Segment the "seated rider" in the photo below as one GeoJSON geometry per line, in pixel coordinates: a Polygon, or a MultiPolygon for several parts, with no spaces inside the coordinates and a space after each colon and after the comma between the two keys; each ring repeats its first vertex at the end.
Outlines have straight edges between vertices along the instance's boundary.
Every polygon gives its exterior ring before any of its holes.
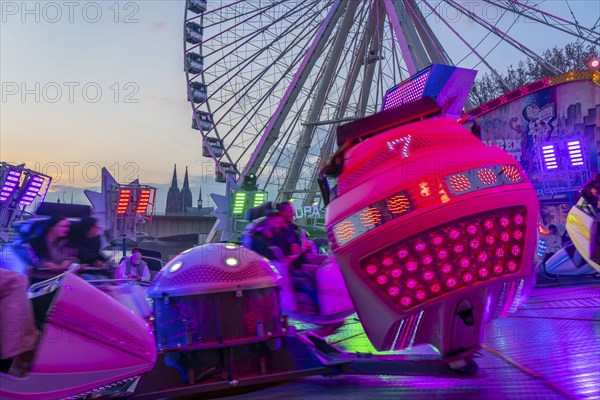
{"type": "Polygon", "coordinates": [[[596,174],[596,176],[583,187],[581,191],[581,197],[577,204],[582,210],[594,218],[590,233],[590,257],[595,263],[600,263],[600,230],[598,226],[600,218],[600,213],[598,209],[598,204],[600,189],[600,174],[596,174]]]}
{"type": "Polygon", "coordinates": [[[41,233],[32,238],[29,243],[34,253],[32,259],[34,268],[31,274],[31,279],[33,283],[48,279],[66,271],[73,263],[78,263],[77,252],[69,243],[67,237],[69,233],[71,223],[64,217],[59,215],[55,215],[43,223],[41,233]]]}
{"type": "Polygon", "coordinates": [[[129,279],[139,281],[151,281],[151,275],[147,264],[142,258],[141,249],[137,248],[133,248],[130,256],[126,257],[119,265],[115,274],[115,279],[129,279]]]}

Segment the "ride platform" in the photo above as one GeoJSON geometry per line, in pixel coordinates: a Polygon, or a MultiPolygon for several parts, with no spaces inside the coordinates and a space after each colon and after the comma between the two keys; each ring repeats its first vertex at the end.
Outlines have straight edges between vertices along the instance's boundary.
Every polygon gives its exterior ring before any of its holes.
{"type": "MultiPolygon", "coordinates": [[[[556,280],[540,280],[526,304],[509,317],[495,320],[486,327],[484,343],[476,360],[480,369],[476,375],[460,377],[379,375],[345,374],[330,376],[311,376],[244,394],[227,397],[231,399],[322,399],[423,399],[600,399],[600,280],[579,277],[556,280]]],[[[355,316],[350,316],[338,327],[323,328],[310,324],[295,322],[298,331],[314,332],[336,347],[352,353],[378,354],[369,342],[360,323],[355,316]]],[[[415,348],[409,352],[419,354],[436,353],[429,347],[415,348]]]]}

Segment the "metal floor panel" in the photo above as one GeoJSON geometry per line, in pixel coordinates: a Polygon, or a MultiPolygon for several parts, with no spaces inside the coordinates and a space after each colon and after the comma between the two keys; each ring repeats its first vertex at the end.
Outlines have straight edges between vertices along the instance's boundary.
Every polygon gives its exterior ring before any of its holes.
{"type": "MultiPolygon", "coordinates": [[[[284,399],[288,400],[303,399],[408,399],[412,400],[437,398],[442,399],[600,399],[600,288],[596,283],[586,286],[537,288],[532,292],[529,302],[510,317],[493,321],[485,331],[485,343],[477,362],[481,370],[480,375],[476,377],[441,378],[437,377],[343,375],[332,377],[309,377],[271,387],[267,389],[228,398],[243,399],[284,399]]],[[[315,330],[329,342],[347,351],[360,352],[376,352],[365,335],[361,324],[352,315],[338,328],[319,328],[315,325],[296,323],[298,330],[315,330]]],[[[420,352],[434,351],[421,346],[420,352]]]]}

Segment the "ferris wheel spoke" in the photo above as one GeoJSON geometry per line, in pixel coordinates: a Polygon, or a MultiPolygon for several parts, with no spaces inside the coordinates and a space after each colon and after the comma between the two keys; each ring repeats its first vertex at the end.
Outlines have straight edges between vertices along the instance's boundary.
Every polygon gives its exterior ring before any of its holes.
{"type": "Polygon", "coordinates": [[[223,59],[241,48],[251,40],[264,33],[281,21],[301,11],[306,8],[311,7],[319,2],[316,0],[311,3],[301,3],[270,23],[263,26],[259,29],[253,30],[253,34],[247,37],[245,36],[240,36],[236,39],[228,42],[221,47],[216,49],[214,52],[205,54],[205,57],[209,57],[218,51],[222,51],[227,48],[236,45],[240,40],[247,39],[241,44],[236,46],[222,57],[214,61],[213,64],[209,65],[206,69],[210,69],[213,65],[223,61],[223,59]]]}
{"type": "Polygon", "coordinates": [[[478,52],[475,47],[471,46],[468,41],[464,38],[460,34],[449,22],[442,18],[437,10],[431,6],[427,0],[422,0],[435,15],[442,20],[449,30],[450,29],[454,33],[461,42],[470,49],[472,53],[476,55],[479,60],[486,65],[493,75],[495,76],[506,91],[511,90],[502,77],[497,71],[490,63],[486,61],[485,57],[478,52]]]}
{"type": "MultiPolygon", "coordinates": [[[[239,125],[242,121],[242,119],[238,120],[231,128],[228,133],[223,136],[223,139],[227,139],[227,137],[235,132],[237,132],[236,136],[231,140],[229,146],[225,149],[227,151],[235,144],[246,127],[257,113],[260,112],[262,105],[267,101],[274,90],[285,78],[286,75],[291,71],[298,60],[291,63],[288,71],[280,76],[279,80],[273,84],[268,92],[263,97],[261,101],[254,103],[251,109],[252,113],[246,120],[245,126],[238,128],[239,125]]],[[[229,110],[225,111],[217,124],[230,113],[236,107],[237,103],[233,103],[229,110]]],[[[302,39],[301,37],[297,37],[290,45],[290,47],[295,47],[302,39]]],[[[283,51],[271,64],[275,64],[284,55],[283,51]]],[[[241,98],[247,95],[250,88],[248,88],[242,92],[241,98]]],[[[253,79],[253,83],[257,83],[263,74],[253,79]]],[[[299,59],[301,52],[299,52],[296,59],[299,59]]],[[[305,44],[304,49],[309,45],[305,44]]],[[[313,17],[316,19],[317,14],[313,17]]],[[[263,73],[267,73],[265,69],[263,73]]]]}
{"type": "Polygon", "coordinates": [[[599,33],[578,23],[571,9],[570,5],[566,2],[571,14],[576,21],[570,21],[530,5],[514,0],[482,0],[485,2],[504,9],[536,22],[544,24],[558,30],[594,44],[598,44],[599,33]],[[592,39],[583,36],[586,34],[596,38],[592,39]],[[519,10],[518,6],[522,7],[519,10]]]}
{"type": "Polygon", "coordinates": [[[473,12],[461,5],[454,0],[443,0],[448,4],[464,15],[468,16],[474,20],[480,25],[500,37],[509,44],[526,55],[547,68],[554,73],[558,74],[563,72],[537,54],[496,26],[486,21],[473,12]]]}
{"type": "MultiPolygon", "coordinates": [[[[251,57],[232,67],[229,71],[225,71],[222,75],[214,77],[212,81],[220,81],[232,70],[236,70],[238,71],[213,91],[213,95],[217,93],[225,87],[249,66],[262,54],[268,51],[268,49],[279,41],[292,31],[292,24],[283,32],[251,57]]],[[[262,72],[253,78],[252,78],[251,82],[259,79],[268,72],[268,67],[263,68],[262,72]]],[[[280,53],[276,60],[278,60],[285,56],[293,47],[288,45],[286,49],[280,53]]],[[[291,44],[297,44],[304,39],[299,35],[291,44]]],[[[318,16],[320,11],[316,11],[308,22],[312,22],[318,16]]],[[[226,102],[221,104],[218,109],[214,110],[217,112],[229,102],[229,100],[226,102]]],[[[274,65],[273,61],[269,67],[274,65]]],[[[313,4],[317,4],[316,0],[313,4]]],[[[302,18],[305,16],[301,16],[298,18],[302,18]]],[[[208,98],[212,97],[210,94],[208,98]]]]}

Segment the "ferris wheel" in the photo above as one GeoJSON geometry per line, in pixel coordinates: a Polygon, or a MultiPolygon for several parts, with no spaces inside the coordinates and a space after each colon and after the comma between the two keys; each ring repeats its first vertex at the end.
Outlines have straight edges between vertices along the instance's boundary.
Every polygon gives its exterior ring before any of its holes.
{"type": "Polygon", "coordinates": [[[322,160],[334,151],[335,128],[340,124],[378,112],[387,89],[432,63],[455,65],[487,72],[499,77],[498,69],[490,60],[501,55],[517,62],[528,57],[555,73],[565,72],[542,57],[541,52],[555,44],[550,42],[543,47],[528,44],[549,32],[566,36],[571,40],[597,46],[600,42],[600,15],[577,16],[567,1],[485,0],[470,2],[449,0],[186,0],[184,47],[184,58],[189,100],[193,110],[193,128],[200,132],[203,144],[203,155],[214,159],[217,181],[224,182],[229,178],[240,183],[251,174],[257,176],[260,187],[276,195],[278,201],[294,199],[304,205],[318,204],[319,198],[316,175],[322,160]]]}

